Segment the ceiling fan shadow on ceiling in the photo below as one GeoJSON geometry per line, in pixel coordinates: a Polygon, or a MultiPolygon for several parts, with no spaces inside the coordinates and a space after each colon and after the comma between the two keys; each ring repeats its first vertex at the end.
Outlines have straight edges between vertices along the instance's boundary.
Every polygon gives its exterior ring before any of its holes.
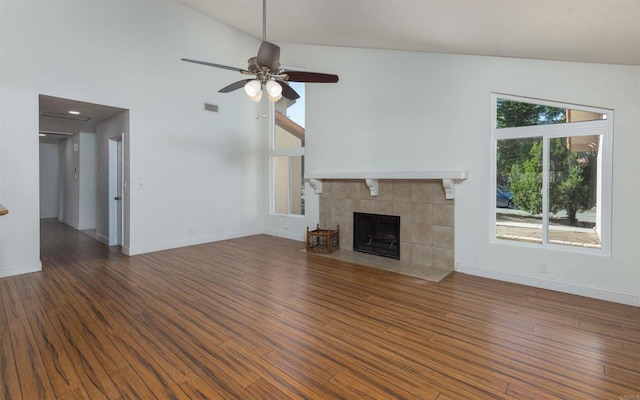
{"type": "Polygon", "coordinates": [[[225,65],[185,58],[181,58],[182,61],[235,71],[245,75],[255,75],[255,77],[235,82],[219,90],[220,93],[228,93],[244,87],[245,92],[252,101],[260,102],[264,90],[270,102],[278,101],[282,97],[292,100],[299,99],[299,94],[286,82],[325,83],[336,83],[340,78],[334,74],[290,70],[282,69],[280,65],[280,47],[266,40],[266,0],[263,0],[263,39],[256,56],[248,59],[248,68],[244,69],[225,65]]]}

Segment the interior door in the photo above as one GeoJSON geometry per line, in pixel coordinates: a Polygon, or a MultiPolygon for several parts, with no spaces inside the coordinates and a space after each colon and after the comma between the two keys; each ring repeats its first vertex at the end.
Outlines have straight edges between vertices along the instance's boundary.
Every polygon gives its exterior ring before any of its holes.
{"type": "Polygon", "coordinates": [[[113,246],[117,245],[121,246],[123,242],[122,236],[123,222],[123,214],[122,210],[123,196],[123,169],[122,164],[123,160],[122,147],[122,137],[109,139],[109,245],[113,246]]]}
{"type": "Polygon", "coordinates": [[[117,190],[116,199],[117,213],[116,211],[117,219],[117,224],[116,228],[117,236],[117,245],[122,247],[123,243],[123,174],[123,150],[122,141],[121,139],[117,141],[117,190]]]}

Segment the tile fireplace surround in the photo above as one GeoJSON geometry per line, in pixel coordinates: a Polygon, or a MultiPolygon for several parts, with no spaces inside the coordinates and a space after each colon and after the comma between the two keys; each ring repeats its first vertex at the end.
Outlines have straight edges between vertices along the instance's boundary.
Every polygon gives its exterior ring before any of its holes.
{"type": "Polygon", "coordinates": [[[340,240],[342,249],[353,250],[353,212],[360,212],[400,216],[400,260],[417,265],[454,270],[454,199],[447,200],[442,180],[414,180],[382,179],[377,182],[377,196],[372,196],[369,186],[361,179],[323,179],[320,197],[320,227],[335,229],[336,225],[340,225],[340,240]]]}

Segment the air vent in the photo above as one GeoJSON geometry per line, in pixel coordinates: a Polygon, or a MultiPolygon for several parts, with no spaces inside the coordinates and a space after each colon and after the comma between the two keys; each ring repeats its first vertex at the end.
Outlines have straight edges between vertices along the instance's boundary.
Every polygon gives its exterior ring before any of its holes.
{"type": "Polygon", "coordinates": [[[215,112],[218,112],[218,105],[216,105],[204,102],[204,110],[215,112]]]}
{"type": "Polygon", "coordinates": [[[40,116],[48,118],[52,118],[56,119],[72,121],[79,122],[86,122],[92,119],[91,117],[87,117],[79,115],[66,114],[60,113],[56,113],[44,111],[40,113],[40,116]]]}

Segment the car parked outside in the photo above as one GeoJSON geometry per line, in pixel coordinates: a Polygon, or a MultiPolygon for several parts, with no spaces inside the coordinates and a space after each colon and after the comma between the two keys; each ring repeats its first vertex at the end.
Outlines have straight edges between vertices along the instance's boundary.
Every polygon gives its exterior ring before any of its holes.
{"type": "Polygon", "coordinates": [[[514,208],[515,206],[513,202],[513,194],[507,187],[500,185],[496,185],[496,206],[502,208],[514,208]]]}

